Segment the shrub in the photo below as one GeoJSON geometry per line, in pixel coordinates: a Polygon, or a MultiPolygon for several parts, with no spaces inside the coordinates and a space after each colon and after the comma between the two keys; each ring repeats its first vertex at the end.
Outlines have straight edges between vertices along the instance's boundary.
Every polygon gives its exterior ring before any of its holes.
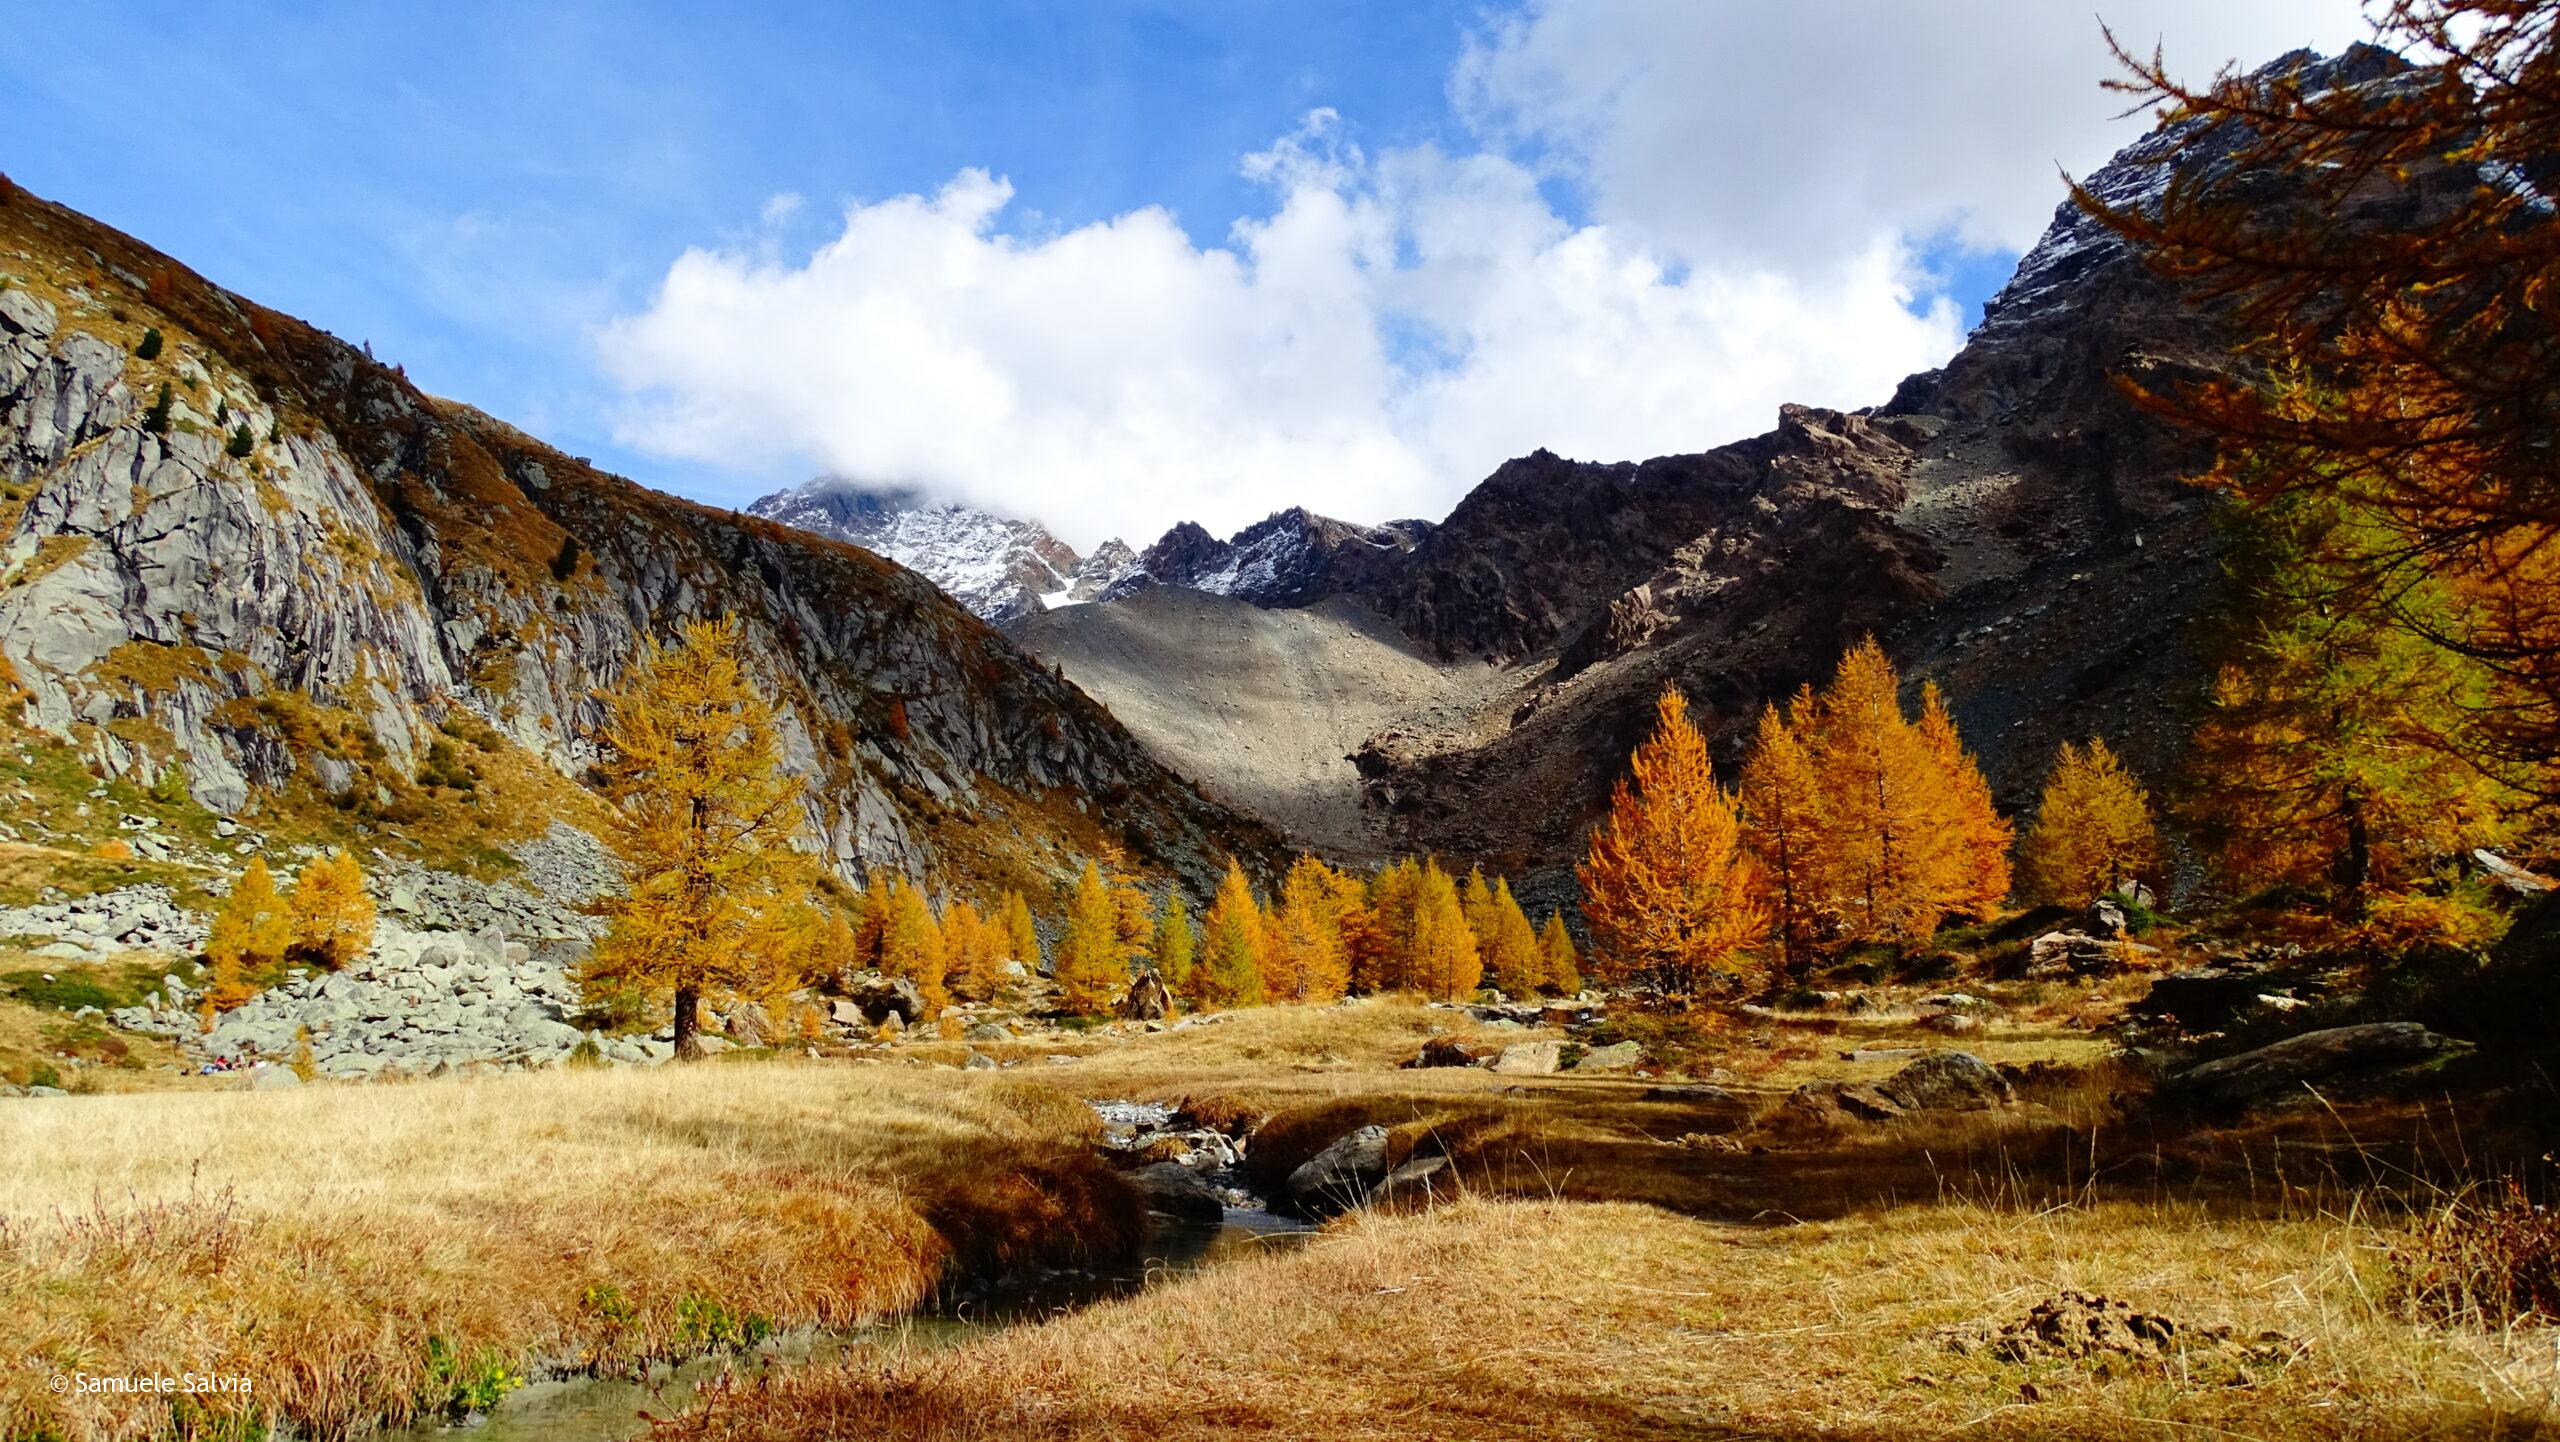
{"type": "Polygon", "coordinates": [[[525,1385],[526,1377],[509,1369],[503,1356],[494,1349],[482,1348],[465,1357],[443,1337],[430,1337],[428,1344],[427,1382],[421,1399],[430,1409],[458,1416],[476,1411],[485,1413],[496,1406],[508,1393],[525,1385]]]}
{"type": "Polygon", "coordinates": [[[562,543],[551,563],[550,571],[556,581],[565,583],[576,573],[580,557],[580,547],[574,535],[564,535],[562,543]]]}
{"type": "Polygon", "coordinates": [[[256,444],[250,426],[246,421],[241,421],[232,433],[225,447],[226,454],[234,459],[246,458],[252,454],[256,444]]]}
{"type": "Polygon", "coordinates": [[[2419,1217],[2404,1240],[2390,1250],[2394,1300],[2412,1314],[2425,1320],[2497,1327],[2528,1319],[2560,1319],[2560,1215],[2528,1198],[2518,1182],[2509,1179],[2493,1201],[2467,1192],[2419,1217]]]}
{"type": "Polygon", "coordinates": [[[174,762],[162,768],[153,781],[149,793],[156,802],[173,807],[185,805],[191,797],[189,780],[184,766],[174,762]]]}
{"type": "Polygon", "coordinates": [[[26,1085],[51,1087],[59,1090],[62,1086],[62,1081],[58,1070],[51,1062],[40,1061],[33,1064],[28,1071],[26,1085]]]}
{"type": "Polygon", "coordinates": [[[157,327],[147,327],[134,352],[136,358],[145,361],[154,360],[162,353],[165,338],[157,327]]]}
{"type": "Polygon", "coordinates": [[[171,384],[164,380],[159,388],[154,401],[143,417],[142,426],[145,431],[155,434],[166,434],[170,427],[170,413],[173,402],[173,394],[171,384]]]}

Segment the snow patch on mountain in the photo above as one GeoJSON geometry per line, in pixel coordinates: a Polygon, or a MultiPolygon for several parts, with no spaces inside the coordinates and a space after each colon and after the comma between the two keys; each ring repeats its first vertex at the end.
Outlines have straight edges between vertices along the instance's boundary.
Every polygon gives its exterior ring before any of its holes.
{"type": "MultiPolygon", "coordinates": [[[[863,547],[923,575],[981,618],[1001,623],[1072,599],[1088,563],[1036,521],[1003,518],[968,506],[934,502],[911,490],[867,488],[842,478],[824,477],[762,498],[748,507],[748,513],[863,547]]],[[[1098,558],[1115,547],[1125,556],[1128,548],[1113,541],[1096,552],[1098,558]]]]}

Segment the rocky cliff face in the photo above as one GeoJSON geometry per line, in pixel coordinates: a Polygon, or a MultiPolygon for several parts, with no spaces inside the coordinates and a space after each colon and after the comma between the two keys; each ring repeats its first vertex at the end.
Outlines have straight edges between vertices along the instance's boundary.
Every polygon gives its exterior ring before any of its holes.
{"type": "Polygon", "coordinates": [[[616,676],[644,637],[722,611],[747,621],[759,667],[782,700],[788,765],[811,780],[810,837],[847,873],[886,864],[963,879],[1035,879],[1104,843],[1205,883],[1230,849],[1260,856],[1266,833],[1208,801],[1140,749],[1103,711],[913,573],[856,547],[647,491],[466,408],[431,399],[353,346],[219,289],[129,238],[0,182],[0,690],[21,692],[23,723],[80,747],[98,772],[150,779],[180,767],[198,797],[228,812],[295,790],[380,812],[393,835],[441,722],[475,717],[565,785],[585,766],[593,690],[616,676]]]}
{"type": "Polygon", "coordinates": [[[866,548],[926,577],[980,618],[1000,624],[1069,600],[1086,562],[1038,522],[1003,518],[965,505],[931,502],[914,491],[869,489],[839,478],[825,477],[758,499],[746,513],[866,548]]]}

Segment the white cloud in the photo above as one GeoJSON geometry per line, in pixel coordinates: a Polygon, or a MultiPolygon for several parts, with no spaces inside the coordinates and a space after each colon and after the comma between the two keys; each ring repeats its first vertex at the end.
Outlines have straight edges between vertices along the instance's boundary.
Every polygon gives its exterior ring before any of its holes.
{"type": "Polygon", "coordinates": [[[1927,237],[1950,231],[1971,248],[2022,250],[2040,233],[2062,196],[2056,166],[2082,175],[2138,133],[2145,120],[2122,118],[2129,98],[2100,88],[2119,72],[2104,47],[2101,21],[2138,54],[2162,44],[2173,71],[2202,78],[2228,60],[2254,66],[2304,45],[2332,52],[2368,34],[2357,0],[1841,0],[1784,5],[1748,0],[1537,0],[1471,42],[1450,85],[1454,102],[1483,133],[1543,155],[1549,168],[1586,186],[1595,215],[1695,264],[1770,266],[1812,276],[1867,252],[1880,232],[1927,237]]]}
{"type": "MultiPolygon", "coordinates": [[[[1006,233],[1009,181],[965,170],[934,193],[849,206],[837,236],[803,260],[762,241],[685,253],[646,309],[604,328],[603,362],[629,393],[622,438],[658,453],[771,475],[821,469],[1041,518],[1082,546],[1119,533],[1140,544],[1186,517],[1225,533],[1290,503],[1355,520],[1439,515],[1499,461],[1537,447],[1615,460],[1705,447],[1767,429],[1782,401],[1850,407],[1882,401],[1904,374],[1942,362],[1961,339],[1953,306],[1916,300],[1915,244],[1950,227],[1980,245],[2023,248],[2061,197],[2054,162],[2085,170],[2137,130],[2094,85],[2106,68],[2086,12],[1971,0],[1860,0],[1820,9],[1665,0],[1551,0],[1476,39],[1451,86],[1488,148],[1456,155],[1429,148],[1363,155],[1327,110],[1241,165],[1270,198],[1217,246],[1200,245],[1155,207],[1034,239],[1006,233]],[[1589,215],[1569,221],[1540,189],[1560,177],[1584,189],[1589,215]]],[[[2252,4],[2245,18],[2199,0],[2149,0],[2118,26],[2136,44],[2155,26],[2185,38],[2172,60],[2340,42],[2346,0],[2252,4]]]]}

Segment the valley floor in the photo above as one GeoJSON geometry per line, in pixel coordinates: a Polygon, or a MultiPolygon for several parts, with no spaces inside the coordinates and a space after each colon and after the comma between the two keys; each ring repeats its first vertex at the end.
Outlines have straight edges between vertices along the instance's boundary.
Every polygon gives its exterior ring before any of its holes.
{"type": "Polygon", "coordinates": [[[1178,1102],[1192,1118],[1251,1132],[1246,1164],[1262,1192],[1354,1126],[1386,1127],[1389,1157],[1447,1156],[1431,1197],[1335,1221],[1304,1250],[1227,1260],[1128,1298],[930,1350],[858,1347],[839,1360],[718,1387],[664,1431],[670,1438],[1648,1438],[1681,1436],[2464,1437],[2536,1435],[2560,1416],[2560,1371],[2541,1332],[2424,1322],[2399,1303],[2392,1254],[2410,1235],[2381,1179],[2405,1176],[2445,1119],[2391,1106],[2179,1125],[2117,1106],[2119,1082],[2081,1023],[2102,994],[2015,995],[1965,1049],[2021,1065],[2016,1106],[1796,1136],[1771,1125],[1772,1104],[1802,1079],[1871,1077],[1904,1065],[1897,1045],[1941,1045],[1883,988],[1875,1015],[1769,1016],[1732,1035],[1634,1015],[1613,1022],[1690,1080],[1403,1066],[1431,1036],[1486,1046],[1557,1035],[1404,1002],[1244,1010],[1152,1033],[1135,1024],[972,1045],[922,1040],[813,1061],[741,1055],[715,1063],[244,1091],[81,1096],[0,1106],[0,1152],[37,1161],[0,1176],[0,1354],[37,1363],[0,1373],[0,1436],[231,1435],[161,1401],[48,1395],[45,1372],[242,1371],[300,1428],[325,1437],[497,1396],[526,1371],[572,1372],[751,1343],[765,1326],[839,1328],[912,1309],[942,1280],[1099,1260],[1135,1245],[1140,1205],[1098,1156],[1094,1099],[1178,1102]]]}

